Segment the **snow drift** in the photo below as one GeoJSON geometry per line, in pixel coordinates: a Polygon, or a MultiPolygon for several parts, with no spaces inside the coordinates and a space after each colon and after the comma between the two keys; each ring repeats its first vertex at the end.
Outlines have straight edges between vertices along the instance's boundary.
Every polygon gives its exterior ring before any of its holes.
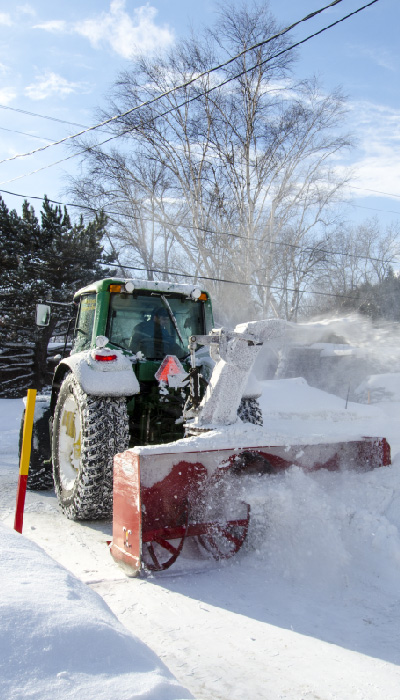
{"type": "Polygon", "coordinates": [[[174,679],[155,654],[121,625],[101,598],[88,587],[55,562],[36,545],[0,524],[1,587],[0,658],[0,697],[6,700],[28,697],[34,700],[51,700],[58,698],[77,700],[98,700],[146,698],[146,700],[175,700],[192,697],[174,679]]]}

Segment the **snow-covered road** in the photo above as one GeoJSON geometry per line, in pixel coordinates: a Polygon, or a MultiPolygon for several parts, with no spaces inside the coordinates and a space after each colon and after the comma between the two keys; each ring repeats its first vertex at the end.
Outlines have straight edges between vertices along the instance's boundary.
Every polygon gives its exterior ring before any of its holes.
{"type": "MultiPolygon", "coordinates": [[[[156,653],[185,688],[199,700],[311,700],[399,700],[400,694],[400,463],[398,428],[400,404],[396,401],[371,409],[370,421],[376,435],[386,434],[393,447],[393,466],[362,474],[321,472],[306,474],[295,467],[281,475],[263,477],[263,482],[249,478],[245,488],[252,511],[252,522],[247,544],[235,559],[219,564],[202,560],[188,547],[170,571],[144,579],[127,578],[109,554],[106,542],[110,537],[112,523],[82,524],[69,521],[60,514],[53,492],[27,493],[23,535],[38,543],[50,555],[100,594],[121,622],[156,653]]],[[[2,421],[0,467],[0,518],[7,526],[13,525],[18,466],[17,444],[22,401],[0,401],[2,421]]],[[[304,416],[296,415],[306,430],[312,430],[318,420],[324,418],[342,432],[355,429],[357,408],[346,414],[337,411],[336,396],[322,411],[313,393],[307,420],[307,390],[302,383],[298,406],[303,405],[304,416]]],[[[279,421],[279,409],[276,405],[271,421],[279,421]]],[[[368,406],[359,408],[363,422],[368,406]]],[[[297,399],[292,397],[292,411],[297,399]]]]}

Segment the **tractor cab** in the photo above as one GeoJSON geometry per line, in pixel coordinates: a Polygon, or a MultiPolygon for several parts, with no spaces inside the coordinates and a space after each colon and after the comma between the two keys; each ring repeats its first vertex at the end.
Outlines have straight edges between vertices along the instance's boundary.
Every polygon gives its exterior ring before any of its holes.
{"type": "Polygon", "coordinates": [[[95,347],[97,335],[107,336],[109,344],[121,349],[125,354],[138,355],[141,360],[160,361],[167,354],[175,354],[180,360],[188,356],[189,340],[191,336],[207,333],[212,328],[212,317],[211,302],[207,293],[194,286],[139,280],[126,280],[106,279],[95,283],[78,291],[73,299],[78,307],[74,336],[73,353],[95,347]]]}
{"type": "Polygon", "coordinates": [[[128,411],[130,422],[131,444],[139,445],[166,442],[183,437],[182,410],[189,394],[188,381],[175,382],[166,377],[169,368],[176,373],[178,367],[183,378],[189,371],[190,337],[207,334],[213,326],[211,302],[207,293],[194,285],[177,284],[140,280],[104,279],[80,290],[74,296],[77,313],[71,354],[95,348],[99,336],[103,336],[107,346],[117,348],[132,361],[132,366],[140,385],[140,392],[128,400],[128,411]],[[173,357],[174,361],[165,363],[166,358],[173,357]],[[160,374],[160,365],[164,368],[160,374]]]}

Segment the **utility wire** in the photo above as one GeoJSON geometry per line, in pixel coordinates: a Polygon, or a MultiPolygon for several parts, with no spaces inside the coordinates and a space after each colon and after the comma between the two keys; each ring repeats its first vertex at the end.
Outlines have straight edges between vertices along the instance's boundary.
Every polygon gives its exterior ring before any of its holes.
{"type": "Polygon", "coordinates": [[[24,114],[30,116],[41,118],[68,125],[81,127],[82,128],[88,128],[87,125],[82,124],[68,121],[47,115],[40,114],[21,109],[0,104],[0,109],[8,110],[24,114]]]}
{"type": "Polygon", "coordinates": [[[380,194],[385,196],[397,198],[400,198],[399,194],[390,193],[378,190],[361,187],[359,187],[352,185],[348,185],[348,187],[352,189],[356,189],[362,191],[371,192],[376,194],[380,194]]]}
{"type": "MultiPolygon", "coordinates": [[[[332,251],[318,246],[303,246],[296,244],[272,240],[265,238],[258,238],[254,237],[251,241],[265,243],[286,248],[296,249],[302,252],[313,252],[322,253],[327,255],[347,257],[359,260],[367,260],[382,263],[393,262],[393,257],[390,260],[340,251],[332,251]]],[[[177,224],[185,229],[200,231],[207,234],[219,236],[227,236],[232,238],[244,240],[248,242],[248,237],[242,235],[224,231],[217,231],[199,226],[193,226],[189,224],[177,224]]],[[[131,214],[123,214],[100,208],[103,213],[110,216],[116,216],[131,219],[135,221],[143,221],[155,224],[165,225],[166,222],[158,221],[153,218],[142,217],[131,214]]],[[[93,207],[71,203],[67,203],[47,198],[50,203],[66,207],[72,207],[87,210],[95,214],[100,210],[93,207]]],[[[0,192],[21,198],[38,200],[43,201],[43,197],[25,195],[14,193],[0,188],[0,192]]]]}
{"type": "Polygon", "coordinates": [[[47,137],[43,137],[35,135],[34,134],[7,128],[5,127],[0,127],[1,130],[26,136],[30,138],[33,138],[46,141],[51,141],[53,140],[47,137]]]}
{"type": "MultiPolygon", "coordinates": [[[[199,280],[203,280],[230,284],[247,287],[259,287],[281,291],[292,292],[299,294],[309,294],[354,300],[354,297],[336,293],[322,292],[314,290],[307,290],[282,286],[259,283],[252,283],[242,282],[215,277],[196,275],[187,273],[173,272],[170,270],[161,270],[157,268],[146,268],[135,266],[126,265],[122,263],[115,264],[113,263],[99,263],[108,269],[113,268],[121,270],[131,270],[150,273],[148,272],[164,275],[181,277],[199,280]]],[[[74,258],[63,259],[74,263],[74,258]]],[[[31,267],[35,269],[34,263],[31,267]]],[[[38,267],[37,270],[42,269],[38,267]]]]}
{"type": "Polygon", "coordinates": [[[364,206],[365,205],[359,205],[349,201],[345,201],[344,203],[351,207],[356,208],[383,213],[385,214],[388,213],[394,214],[400,216],[400,211],[394,210],[385,210],[377,208],[364,206]]]}
{"type": "MultiPolygon", "coordinates": [[[[365,9],[379,1],[380,0],[371,0],[371,2],[361,7],[302,40],[286,48],[249,68],[248,68],[218,84],[174,106],[162,113],[153,116],[153,120],[157,118],[164,117],[188,104],[205,96],[234,80],[237,79],[258,67],[294,49],[365,9]]],[[[127,115],[140,108],[151,104],[172,93],[177,90],[187,86],[214,70],[217,70],[218,66],[192,79],[185,84],[174,88],[158,96],[152,100],[142,103],[124,113],[119,114],[100,124],[96,125],[74,135],[66,137],[60,141],[51,143],[32,152],[18,155],[0,161],[0,164],[22,157],[28,156],[44,150],[52,146],[61,144],[69,139],[75,138],[105,125],[127,115]]],[[[18,180],[35,174],[45,169],[52,167],[77,156],[87,151],[98,147],[112,140],[125,136],[127,131],[114,135],[103,141],[65,158],[59,160],[37,169],[0,183],[0,185],[9,184],[18,180]]],[[[286,32],[291,28],[320,12],[344,0],[336,0],[333,3],[310,15],[296,23],[279,34],[273,36],[259,44],[267,43],[286,32]]],[[[234,57],[221,66],[227,65],[238,57],[234,57]]],[[[249,49],[245,49],[239,56],[255,47],[250,47],[249,49]]]]}
{"type": "Polygon", "coordinates": [[[352,296],[334,293],[315,291],[317,290],[307,290],[296,288],[292,288],[283,286],[271,285],[260,283],[253,283],[241,282],[214,277],[189,274],[162,270],[155,268],[145,268],[130,266],[122,264],[111,264],[107,265],[103,264],[107,267],[155,273],[165,275],[170,275],[188,278],[196,278],[196,280],[204,280],[249,287],[261,287],[267,289],[271,289],[288,292],[292,292],[300,294],[314,294],[324,296],[355,300],[352,296]]]}
{"type": "MultiPolygon", "coordinates": [[[[123,113],[119,113],[93,126],[86,128],[75,134],[67,136],[59,140],[47,145],[29,152],[15,155],[7,159],[0,160],[0,164],[14,160],[18,158],[30,156],[42,151],[53,146],[59,145],[67,141],[103,127],[144,107],[148,106],[177,91],[188,87],[202,78],[227,66],[247,53],[261,47],[286,34],[300,24],[309,20],[328,9],[333,7],[344,0],[333,0],[332,2],[316,11],[299,20],[267,39],[243,50],[226,61],[207,70],[199,74],[182,84],[174,87],[150,100],[145,101],[128,110],[123,113]]],[[[373,0],[371,2],[339,21],[342,21],[379,1],[373,0]]],[[[314,35],[320,33],[326,30],[322,30],[314,35]]],[[[329,26],[335,26],[336,22],[329,26]]],[[[197,99],[203,95],[197,95],[197,99]]],[[[228,82],[234,79],[230,78],[228,82]]]]}
{"type": "Polygon", "coordinates": [[[72,154],[59,160],[44,166],[42,166],[28,173],[23,174],[10,179],[6,181],[1,182],[0,185],[10,184],[21,179],[25,178],[47,169],[56,165],[59,165],[80,155],[83,155],[94,148],[103,145],[117,137],[113,136],[108,138],[92,147],[86,147],[82,150],[72,154]]]}

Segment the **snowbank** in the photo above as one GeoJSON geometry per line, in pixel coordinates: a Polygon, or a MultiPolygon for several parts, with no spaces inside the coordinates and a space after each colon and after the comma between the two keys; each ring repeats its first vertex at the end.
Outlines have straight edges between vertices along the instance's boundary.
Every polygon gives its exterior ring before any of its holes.
{"type": "Polygon", "coordinates": [[[132,700],[139,697],[148,700],[176,700],[193,697],[178,684],[153,652],[124,628],[97,594],[50,558],[42,549],[22,536],[0,525],[1,589],[0,610],[0,697],[4,700],[18,700],[28,697],[32,700],[53,700],[59,698],[71,700],[132,700]]]}

